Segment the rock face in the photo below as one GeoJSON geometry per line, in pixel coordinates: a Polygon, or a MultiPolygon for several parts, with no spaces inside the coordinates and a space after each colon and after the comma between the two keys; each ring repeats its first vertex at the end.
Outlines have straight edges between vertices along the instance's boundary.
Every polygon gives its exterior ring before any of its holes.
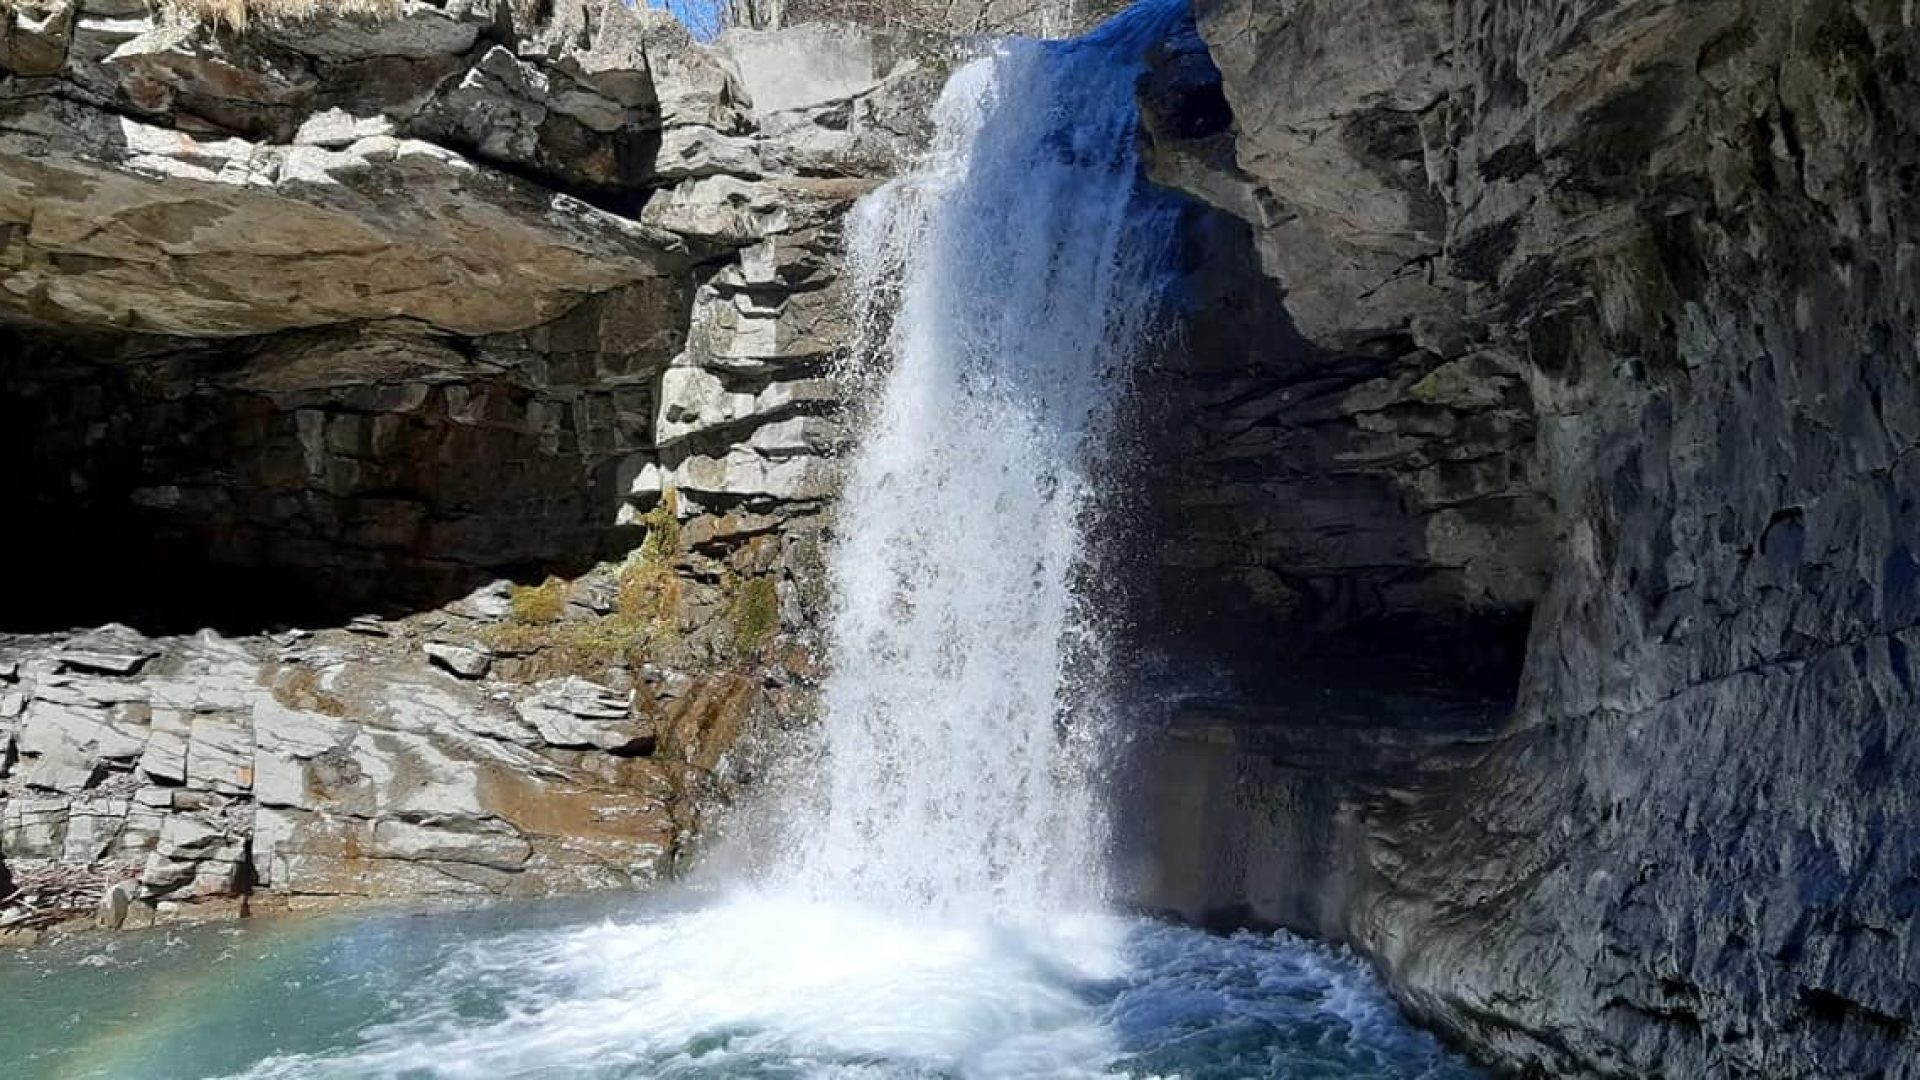
{"type": "Polygon", "coordinates": [[[1172,48],[1149,95],[1159,174],[1237,218],[1195,239],[1199,268],[1260,267],[1267,310],[1244,294],[1211,367],[1192,360],[1181,422],[1197,430],[1163,486],[1206,513],[1170,525],[1170,577],[1230,597],[1187,616],[1274,627],[1262,653],[1240,649],[1242,686],[1294,665],[1294,647],[1324,633],[1380,680],[1432,681],[1377,624],[1470,629],[1531,620],[1524,647],[1507,658],[1511,713],[1460,733],[1439,709],[1417,737],[1378,717],[1356,719],[1312,753],[1312,709],[1214,719],[1178,739],[1198,781],[1165,797],[1168,845],[1211,846],[1212,883],[1167,902],[1304,925],[1351,940],[1378,959],[1409,1006],[1495,1061],[1558,1075],[1906,1076],[1920,1057],[1920,709],[1912,657],[1920,636],[1915,240],[1917,31],[1896,7],[1848,3],[1257,3],[1211,0],[1198,8],[1217,83],[1190,49],[1172,48]]]}
{"type": "MultiPolygon", "coordinates": [[[[833,252],[841,214],[923,138],[919,106],[940,78],[933,52],[865,48],[845,94],[754,109],[731,56],[696,46],[668,15],[597,0],[557,4],[533,21],[508,5],[404,2],[392,18],[253,25],[240,35],[158,21],[137,5],[63,0],[9,11],[0,56],[0,378],[7,503],[37,521],[30,560],[47,571],[12,605],[13,629],[135,618],[167,630],[216,622],[242,631],[285,617],[329,621],[363,610],[415,611],[454,599],[500,574],[574,573],[633,546],[633,518],[674,487],[689,518],[708,508],[782,520],[814,511],[832,484],[826,456],[841,440],[823,364],[838,337],[833,252]],[[110,585],[87,568],[104,563],[128,568],[110,585]]],[[[755,57],[806,48],[767,34],[755,57]]]]}
{"type": "MultiPolygon", "coordinates": [[[[1920,36],[1896,4],[1651,0],[1201,0],[1196,34],[1167,42],[1143,88],[1155,178],[1192,194],[1183,344],[1139,378],[1153,605],[1137,620],[1176,661],[1218,662],[1222,677],[1182,704],[1142,788],[1141,897],[1195,917],[1284,923],[1352,942],[1378,960],[1409,1007],[1497,1063],[1556,1075],[1907,1076],[1920,1054],[1920,748],[1913,651],[1920,646],[1920,379],[1915,310],[1920,36]]],[[[702,839],[701,809],[754,771],[753,738],[806,710],[820,548],[843,429],[829,360],[848,334],[836,249],[846,208],[918,145],[944,60],[908,36],[735,33],[704,49],[664,16],[597,0],[535,6],[402,0],[394,17],[255,26],[242,36],[168,24],[124,0],[17,0],[0,26],[0,485],[32,571],[0,604],[0,895],[52,895],[80,875],[90,917],[133,926],[175,907],[383,896],[518,895],[652,879],[702,839]]]]}
{"type": "Polygon", "coordinates": [[[155,906],[259,892],[293,904],[359,896],[518,895],[649,881],[669,870],[676,838],[707,774],[651,755],[655,743],[553,737],[571,728],[645,730],[656,698],[571,679],[567,695],[544,694],[540,683],[523,699],[500,683],[470,682],[404,658],[415,633],[473,631],[454,615],[438,615],[395,627],[387,638],[343,631],[279,639],[229,639],[207,632],[188,638],[150,640],[125,627],[110,627],[71,643],[19,639],[9,645],[11,716],[0,731],[8,766],[0,776],[0,846],[16,873],[55,863],[138,884],[131,896],[150,918],[155,906]],[[100,673],[80,658],[100,647],[142,652],[139,668],[100,673]]]}
{"type": "MultiPolygon", "coordinates": [[[[86,894],[111,925],[138,925],[162,912],[377,896],[522,895],[653,880],[700,838],[701,813],[753,768],[741,740],[796,713],[808,696],[820,539],[842,429],[826,363],[843,336],[836,254],[841,215],[924,140],[924,109],[947,61],[931,48],[883,42],[850,49],[845,85],[754,106],[734,54],[695,45],[669,15],[593,0],[539,6],[402,1],[391,17],[255,23],[242,33],[179,25],[119,0],[47,0],[0,12],[0,495],[20,518],[34,571],[0,607],[0,871],[37,897],[86,894]]],[[[790,65],[806,39],[755,35],[754,62],[790,65]]],[[[0,921],[35,926],[49,913],[8,909],[0,921]]]]}

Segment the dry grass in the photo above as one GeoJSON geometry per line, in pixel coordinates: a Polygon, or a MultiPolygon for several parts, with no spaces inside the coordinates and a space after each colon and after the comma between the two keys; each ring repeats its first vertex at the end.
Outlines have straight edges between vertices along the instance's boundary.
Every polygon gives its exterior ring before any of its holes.
{"type": "Polygon", "coordinates": [[[684,587],[675,565],[681,546],[680,525],[673,512],[678,502],[670,491],[659,505],[642,519],[649,528],[642,545],[628,557],[617,572],[614,611],[603,615],[569,618],[566,608],[570,583],[553,576],[537,586],[516,586],[512,592],[510,620],[483,630],[482,639],[497,652],[536,657],[535,667],[544,673],[594,675],[610,665],[636,666],[679,640],[684,587]]]}
{"type": "Polygon", "coordinates": [[[399,0],[162,0],[164,11],[183,21],[242,30],[255,20],[287,22],[342,16],[373,18],[392,17],[399,9],[399,0]]]}
{"type": "Polygon", "coordinates": [[[510,595],[512,615],[515,621],[524,624],[540,624],[556,622],[563,616],[570,584],[561,578],[549,576],[540,586],[514,586],[510,595]]]}

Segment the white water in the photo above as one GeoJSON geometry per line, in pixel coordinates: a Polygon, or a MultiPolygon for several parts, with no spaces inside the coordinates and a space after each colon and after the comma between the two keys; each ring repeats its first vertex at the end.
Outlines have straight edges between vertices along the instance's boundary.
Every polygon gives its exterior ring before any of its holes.
{"type": "Polygon", "coordinates": [[[1103,897],[1104,837],[1097,778],[1102,745],[1101,623],[1076,592],[1100,509],[1094,472],[1127,369],[1147,338],[1172,237],[1171,211],[1140,188],[1134,87],[1143,51],[1183,10],[1164,0],[1135,9],[1096,38],[1068,45],[1013,41],[954,74],[934,112],[937,136],[925,165],[860,203],[849,228],[849,263],[869,339],[858,360],[882,387],[840,505],[841,538],[833,555],[832,671],[824,693],[825,777],[784,813],[796,830],[785,876],[815,897],[865,900],[895,910],[1036,912],[1097,907],[1103,897]]]}
{"type": "Polygon", "coordinates": [[[821,767],[778,813],[793,827],[768,881],[717,899],[657,897],[608,913],[508,907],[455,918],[337,921],[234,944],[202,937],[189,957],[107,958],[97,986],[68,974],[38,1001],[29,971],[0,1000],[0,1052],[15,1039],[27,1068],[59,1076],[442,1077],[949,1077],[1000,1080],[1110,1076],[1465,1077],[1428,1038],[1404,1027],[1363,970],[1344,957],[1285,938],[1226,938],[1103,913],[1105,838],[1098,781],[1106,730],[1101,624],[1075,583],[1088,572],[1101,505],[1097,474],[1115,400],[1148,333],[1172,224],[1162,203],[1138,193],[1133,86],[1141,51],[1183,13],[1185,0],[1147,0],[1104,30],[1074,44],[1011,43],[955,74],[938,107],[938,140],[925,166],[862,203],[851,228],[850,257],[870,338],[861,371],[878,391],[841,507],[821,767]],[[180,972],[205,972],[204,985],[183,987],[180,972]]]}

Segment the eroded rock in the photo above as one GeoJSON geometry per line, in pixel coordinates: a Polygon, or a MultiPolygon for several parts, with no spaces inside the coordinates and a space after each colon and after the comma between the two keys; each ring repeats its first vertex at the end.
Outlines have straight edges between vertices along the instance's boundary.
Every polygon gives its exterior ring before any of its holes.
{"type": "MultiPolygon", "coordinates": [[[[1503,606],[1531,626],[1506,682],[1517,704],[1485,745],[1356,780],[1349,760],[1318,787],[1293,776],[1226,847],[1219,864],[1324,873],[1320,928],[1371,951],[1412,1010],[1506,1066],[1558,1075],[1842,1076],[1903,1070],[1920,1026],[1909,891],[1920,761],[1913,751],[1914,505],[1914,235],[1920,216],[1904,172],[1920,144],[1909,81],[1917,40],[1897,11],[1845,4],[1222,3],[1198,11],[1231,131],[1165,117],[1156,126],[1160,173],[1237,217],[1209,251],[1271,276],[1264,346],[1224,347],[1226,386],[1200,386],[1189,427],[1207,433],[1183,483],[1187,567],[1266,590],[1269,625],[1353,627],[1368,611],[1440,622],[1503,606]],[[1293,834],[1258,831],[1266,814],[1348,830],[1322,865],[1297,862],[1293,834]]],[[[1240,896],[1263,918],[1301,922],[1293,893],[1262,880],[1240,896]]],[[[1160,102],[1205,100],[1162,88],[1160,102]]]]}

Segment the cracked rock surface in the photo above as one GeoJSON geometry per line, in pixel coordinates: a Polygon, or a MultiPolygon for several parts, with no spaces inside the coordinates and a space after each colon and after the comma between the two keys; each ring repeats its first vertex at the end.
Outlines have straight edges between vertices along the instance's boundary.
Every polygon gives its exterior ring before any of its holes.
{"type": "MultiPolygon", "coordinates": [[[[755,105],[729,48],[696,45],[669,15],[607,0],[569,0],[530,11],[488,0],[403,0],[387,18],[336,16],[223,31],[167,21],[138,0],[23,0],[0,13],[0,448],[10,465],[0,490],[24,520],[37,572],[0,605],[0,875],[31,897],[98,896],[102,919],[118,926],[251,907],[338,903],[357,898],[525,895],[651,882],[701,839],[703,815],[753,769],[747,736],[799,713],[811,688],[821,532],[844,432],[826,363],[844,336],[837,235],[846,209],[918,149],[947,57],[926,42],[853,41],[845,86],[755,105]]],[[[756,63],[792,66],[809,40],[754,34],[756,63]]],[[[63,914],[0,903],[0,931],[63,914]]]]}
{"type": "Polygon", "coordinates": [[[1187,746],[1242,747],[1204,781],[1220,800],[1181,803],[1173,843],[1216,844],[1217,890],[1182,906],[1240,910],[1345,937],[1378,959],[1404,1002],[1493,1061],[1554,1075],[1911,1076],[1920,1051],[1920,707],[1913,656],[1920,641],[1920,356],[1916,356],[1920,33],[1898,6],[1844,2],[1264,3],[1210,0],[1198,6],[1208,65],[1169,57],[1155,136],[1155,172],[1238,218],[1242,264],[1258,264],[1292,346],[1258,350],[1195,407],[1212,449],[1188,459],[1181,489],[1255,524],[1237,532],[1203,519],[1183,539],[1222,547],[1197,572],[1270,582],[1272,625],[1346,623],[1367,606],[1405,621],[1504,607],[1530,623],[1511,709],[1454,729],[1432,708],[1424,737],[1374,718],[1328,759],[1298,745],[1315,713],[1267,706],[1181,736],[1187,746]],[[1408,547],[1356,567],[1339,522],[1343,499],[1366,521],[1411,531],[1461,576],[1405,591],[1408,547]],[[1428,507],[1451,498],[1470,528],[1436,534],[1428,507]],[[1258,798],[1227,783],[1237,760],[1266,786],[1258,798]],[[1310,851],[1307,820],[1339,839],[1310,851]]]}

